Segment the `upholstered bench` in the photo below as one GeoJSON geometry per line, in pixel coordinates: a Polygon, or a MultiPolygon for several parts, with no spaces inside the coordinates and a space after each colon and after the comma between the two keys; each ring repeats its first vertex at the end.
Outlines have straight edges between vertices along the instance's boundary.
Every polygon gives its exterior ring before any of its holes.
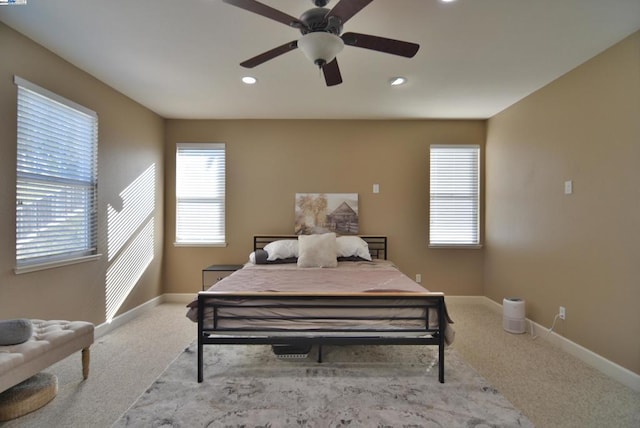
{"type": "Polygon", "coordinates": [[[55,363],[78,351],[82,351],[82,371],[84,380],[88,377],[89,369],[89,348],[94,340],[94,325],[88,322],[80,321],[46,320],[32,320],[33,331],[30,339],[23,343],[5,346],[0,346],[0,393],[31,377],[55,363]]]}

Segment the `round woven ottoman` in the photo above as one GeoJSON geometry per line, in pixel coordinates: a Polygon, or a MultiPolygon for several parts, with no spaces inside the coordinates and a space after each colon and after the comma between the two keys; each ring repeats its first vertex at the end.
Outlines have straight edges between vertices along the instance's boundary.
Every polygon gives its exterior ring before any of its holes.
{"type": "Polygon", "coordinates": [[[39,373],[0,394],[0,421],[7,421],[19,417],[36,410],[42,407],[54,398],[57,393],[57,376],[47,373],[39,373]]]}

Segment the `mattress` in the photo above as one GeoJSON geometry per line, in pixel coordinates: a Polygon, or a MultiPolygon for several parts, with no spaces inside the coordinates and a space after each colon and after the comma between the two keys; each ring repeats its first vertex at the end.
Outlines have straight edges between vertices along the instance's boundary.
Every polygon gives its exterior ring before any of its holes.
{"type": "MultiPolygon", "coordinates": [[[[337,331],[347,330],[410,331],[425,332],[425,308],[415,299],[415,293],[424,293],[428,291],[398,270],[394,264],[387,260],[374,259],[373,261],[359,261],[339,262],[337,268],[298,268],[296,264],[259,265],[248,263],[243,268],[216,283],[210,290],[219,293],[257,293],[258,297],[240,298],[228,301],[216,309],[216,329],[222,332],[226,330],[257,330],[264,328],[271,330],[296,331],[308,330],[337,331]],[[279,295],[300,293],[324,295],[321,300],[308,295],[300,299],[291,298],[279,299],[279,295]],[[413,299],[404,299],[398,296],[404,293],[412,294],[413,299]],[[269,299],[260,298],[260,293],[269,294],[269,299]],[[352,294],[347,298],[338,296],[352,294]],[[394,296],[386,298],[390,292],[394,296]]],[[[429,327],[436,330],[438,326],[437,310],[433,308],[428,311],[429,327]]],[[[187,315],[192,321],[197,322],[197,299],[188,305],[189,309],[187,315]]],[[[213,309],[208,307],[205,312],[205,327],[213,330],[213,309]]],[[[212,297],[211,302],[221,303],[212,297]]],[[[447,341],[454,339],[452,333],[447,341]]]]}

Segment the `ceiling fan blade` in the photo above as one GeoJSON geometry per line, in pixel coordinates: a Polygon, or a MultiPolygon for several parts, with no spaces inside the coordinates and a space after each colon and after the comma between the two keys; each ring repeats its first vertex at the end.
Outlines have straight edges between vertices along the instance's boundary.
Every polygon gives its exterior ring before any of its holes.
{"type": "Polygon", "coordinates": [[[285,13],[266,5],[254,0],[223,0],[223,2],[274,20],[282,23],[290,27],[299,28],[305,27],[305,24],[298,19],[285,13]]]}
{"type": "Polygon", "coordinates": [[[341,0],[328,12],[325,18],[326,19],[333,16],[334,17],[339,18],[342,24],[346,22],[352,17],[366,6],[374,0],[341,0]]]}
{"type": "Polygon", "coordinates": [[[334,86],[342,83],[342,79],[336,57],[332,61],[324,65],[322,68],[325,80],[327,86],[334,86]]]}
{"type": "Polygon", "coordinates": [[[265,62],[274,58],[297,48],[297,41],[295,40],[282,45],[240,63],[241,66],[247,68],[253,68],[265,62]]]}
{"type": "Polygon", "coordinates": [[[420,46],[414,43],[402,41],[376,36],[364,34],[348,32],[343,34],[341,37],[346,45],[358,47],[411,58],[416,54],[420,46]]]}

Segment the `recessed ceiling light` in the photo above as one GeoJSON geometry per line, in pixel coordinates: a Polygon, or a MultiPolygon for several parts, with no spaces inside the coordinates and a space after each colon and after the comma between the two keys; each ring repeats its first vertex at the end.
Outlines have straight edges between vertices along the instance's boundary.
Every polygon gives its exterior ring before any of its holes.
{"type": "Polygon", "coordinates": [[[257,79],[253,77],[249,76],[244,76],[246,77],[242,77],[243,84],[244,83],[250,85],[257,83],[257,79]]]}
{"type": "Polygon", "coordinates": [[[453,2],[457,0],[440,0],[441,2],[446,3],[453,2]]]}
{"type": "Polygon", "coordinates": [[[390,80],[390,85],[393,86],[397,86],[405,84],[407,81],[407,79],[399,76],[400,77],[395,77],[390,80]]]}

